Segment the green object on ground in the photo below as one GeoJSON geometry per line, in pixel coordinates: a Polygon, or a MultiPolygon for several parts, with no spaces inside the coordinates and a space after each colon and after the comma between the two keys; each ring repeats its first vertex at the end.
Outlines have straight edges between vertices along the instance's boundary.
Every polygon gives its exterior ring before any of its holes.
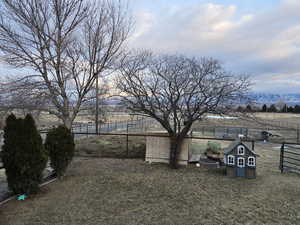
{"type": "Polygon", "coordinates": [[[207,150],[206,152],[210,151],[211,152],[216,153],[220,153],[221,151],[221,145],[220,143],[212,142],[208,142],[207,146],[207,150]]]}
{"type": "Polygon", "coordinates": [[[19,196],[18,196],[17,200],[24,200],[28,197],[24,194],[19,196]]]}

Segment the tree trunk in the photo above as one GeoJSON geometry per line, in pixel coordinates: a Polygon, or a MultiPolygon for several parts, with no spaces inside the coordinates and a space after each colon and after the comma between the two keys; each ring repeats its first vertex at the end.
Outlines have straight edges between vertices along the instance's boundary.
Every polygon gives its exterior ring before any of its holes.
{"type": "Polygon", "coordinates": [[[65,117],[62,119],[65,126],[69,129],[73,128],[72,127],[73,121],[70,117],[65,117]]]}
{"type": "Polygon", "coordinates": [[[180,153],[181,149],[182,141],[183,143],[183,138],[179,136],[171,136],[170,139],[170,167],[174,169],[177,169],[178,167],[178,157],[180,153]]]}

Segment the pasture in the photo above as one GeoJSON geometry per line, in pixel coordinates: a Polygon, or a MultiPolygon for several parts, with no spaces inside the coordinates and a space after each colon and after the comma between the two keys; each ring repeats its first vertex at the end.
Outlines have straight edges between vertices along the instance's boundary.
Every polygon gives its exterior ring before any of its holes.
{"type": "MultiPolygon", "coordinates": [[[[40,193],[24,201],[11,201],[0,208],[0,224],[6,225],[33,224],[65,225],[100,224],[160,224],[164,225],[185,224],[272,224],[299,224],[300,218],[300,175],[292,173],[281,174],[278,168],[279,156],[278,145],[260,143],[256,144],[255,149],[260,156],[257,160],[257,178],[249,180],[240,178],[234,179],[226,177],[223,171],[198,168],[193,164],[173,171],[165,164],[147,164],[141,159],[127,159],[105,158],[99,154],[92,157],[82,157],[91,145],[90,153],[100,151],[106,148],[106,152],[112,150],[110,146],[113,141],[103,137],[94,137],[88,139],[78,140],[77,156],[74,160],[65,178],[43,187],[40,193]]],[[[207,144],[205,140],[197,141],[193,144],[200,145],[207,144]]],[[[229,142],[221,142],[222,146],[227,146],[229,142]]],[[[140,140],[141,148],[143,140],[140,140]]]]}

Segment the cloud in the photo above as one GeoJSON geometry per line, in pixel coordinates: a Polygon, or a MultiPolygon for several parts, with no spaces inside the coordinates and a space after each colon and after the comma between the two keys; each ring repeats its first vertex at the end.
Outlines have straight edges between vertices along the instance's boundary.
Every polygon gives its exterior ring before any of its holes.
{"type": "Polygon", "coordinates": [[[288,74],[300,74],[300,65],[299,61],[300,55],[300,1],[296,0],[285,0],[267,10],[260,11],[242,15],[238,6],[232,5],[226,6],[221,4],[207,3],[204,4],[195,2],[188,5],[175,5],[167,9],[166,7],[164,13],[151,11],[137,13],[137,31],[130,42],[133,47],[151,49],[156,52],[173,53],[185,53],[198,56],[211,56],[220,59],[226,67],[234,72],[252,74],[259,82],[272,80],[274,75],[286,76],[285,80],[277,80],[279,86],[281,82],[283,89],[288,85],[297,86],[300,90],[300,85],[298,81],[294,83],[289,81],[295,81],[295,77],[288,74]]]}
{"type": "Polygon", "coordinates": [[[271,73],[273,74],[267,74],[254,78],[254,81],[256,85],[254,87],[254,91],[260,92],[277,93],[281,94],[290,93],[299,93],[300,81],[300,72],[296,73],[292,73],[288,74],[287,73],[283,75],[281,74],[277,74],[271,73]]]}

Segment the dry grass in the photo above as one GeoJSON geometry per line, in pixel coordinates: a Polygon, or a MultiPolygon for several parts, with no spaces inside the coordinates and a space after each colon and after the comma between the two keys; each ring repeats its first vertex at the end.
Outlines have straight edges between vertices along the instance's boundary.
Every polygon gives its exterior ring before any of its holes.
{"type": "MultiPolygon", "coordinates": [[[[156,164],[149,165],[138,159],[77,158],[73,163],[64,179],[46,186],[38,195],[34,196],[23,202],[13,200],[0,208],[0,224],[7,225],[57,225],[84,225],[105,224],[109,225],[118,224],[157,224],[168,225],[206,224],[210,225],[219,224],[299,224],[300,218],[300,176],[292,173],[280,174],[278,167],[279,151],[272,149],[273,145],[258,144],[255,149],[259,155],[258,162],[258,178],[253,180],[237,179],[231,179],[225,176],[221,171],[201,169],[193,165],[177,170],[171,170],[166,165],[156,164]]],[[[109,140],[101,140],[102,144],[109,144],[104,142],[109,140]]],[[[230,143],[221,143],[225,146],[230,143]]]]}
{"type": "Polygon", "coordinates": [[[299,124],[300,122],[300,114],[290,113],[272,113],[268,112],[270,113],[255,113],[255,114],[258,118],[267,119],[277,120],[284,121],[288,120],[289,121],[294,121],[296,120],[299,124]]]}
{"type": "Polygon", "coordinates": [[[297,124],[300,124],[300,114],[286,113],[253,113],[247,120],[239,119],[206,119],[196,124],[196,128],[198,125],[213,126],[229,126],[238,127],[259,128],[264,128],[269,127],[272,123],[275,127],[279,126],[284,127],[290,127],[297,128],[297,124]],[[269,124],[270,125],[264,125],[263,123],[265,122],[269,124]]]}
{"type": "Polygon", "coordinates": [[[76,141],[76,156],[102,157],[106,157],[121,158],[127,157],[134,158],[144,158],[145,156],[146,145],[145,144],[145,137],[128,137],[128,156],[127,153],[127,143],[126,136],[97,136],[95,137],[91,137],[83,139],[76,141]]]}

